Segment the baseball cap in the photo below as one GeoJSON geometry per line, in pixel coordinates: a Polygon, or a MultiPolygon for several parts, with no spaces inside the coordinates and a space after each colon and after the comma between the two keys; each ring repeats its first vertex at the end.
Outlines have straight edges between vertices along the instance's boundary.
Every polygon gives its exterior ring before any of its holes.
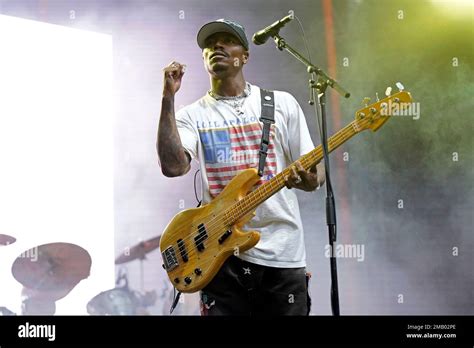
{"type": "Polygon", "coordinates": [[[220,32],[224,32],[232,34],[237,37],[243,46],[248,50],[249,46],[244,27],[238,23],[230,20],[224,19],[219,19],[208,23],[202,26],[198,33],[197,37],[197,41],[200,48],[204,50],[205,44],[205,40],[213,34],[220,32]]]}

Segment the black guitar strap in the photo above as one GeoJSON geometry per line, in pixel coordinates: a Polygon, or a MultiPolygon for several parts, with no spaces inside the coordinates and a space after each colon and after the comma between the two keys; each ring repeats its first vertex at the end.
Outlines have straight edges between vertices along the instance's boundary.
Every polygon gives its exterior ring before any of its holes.
{"type": "Polygon", "coordinates": [[[263,127],[261,143],[259,153],[259,158],[258,175],[263,177],[263,175],[267,153],[270,141],[270,132],[271,126],[274,122],[274,112],[275,108],[274,99],[274,92],[263,89],[260,89],[261,93],[261,117],[260,119],[263,123],[263,127]]]}

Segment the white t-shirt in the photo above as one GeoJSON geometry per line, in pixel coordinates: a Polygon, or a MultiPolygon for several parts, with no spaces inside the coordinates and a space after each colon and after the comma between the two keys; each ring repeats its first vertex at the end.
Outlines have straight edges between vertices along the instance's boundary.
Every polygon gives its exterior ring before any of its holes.
{"type": "MultiPolygon", "coordinates": [[[[232,107],[223,101],[218,101],[207,94],[195,102],[179,110],[176,114],[176,120],[179,133],[183,146],[193,159],[197,159],[200,164],[203,192],[203,204],[207,203],[217,196],[237,173],[248,168],[258,168],[259,150],[263,125],[259,120],[261,113],[261,97],[259,87],[251,85],[251,94],[246,98],[242,108],[244,114],[239,117],[232,107]]],[[[256,246],[238,256],[242,259],[259,265],[286,268],[306,267],[304,237],[297,196],[294,191],[285,187],[263,203],[257,208],[255,217],[245,226],[245,230],[255,230],[261,233],[260,240],[256,246]]],[[[303,112],[295,98],[287,92],[274,91],[275,107],[275,122],[271,127],[270,141],[264,174],[260,182],[265,182],[280,172],[303,155],[313,150],[314,146],[310,136],[303,112]]]]}

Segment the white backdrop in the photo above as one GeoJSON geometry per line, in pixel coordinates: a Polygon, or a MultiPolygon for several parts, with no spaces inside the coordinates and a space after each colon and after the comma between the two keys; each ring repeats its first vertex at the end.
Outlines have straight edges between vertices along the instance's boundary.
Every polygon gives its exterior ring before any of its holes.
{"type": "Polygon", "coordinates": [[[88,279],[82,281],[63,299],[57,302],[56,314],[86,314],[86,304],[95,294],[114,287],[113,179],[112,36],[0,15],[0,233],[14,236],[18,242],[8,246],[0,246],[0,304],[17,313],[21,312],[21,286],[12,276],[11,267],[16,257],[27,249],[46,243],[65,242],[76,244],[87,250],[92,258],[91,274],[88,279]]]}

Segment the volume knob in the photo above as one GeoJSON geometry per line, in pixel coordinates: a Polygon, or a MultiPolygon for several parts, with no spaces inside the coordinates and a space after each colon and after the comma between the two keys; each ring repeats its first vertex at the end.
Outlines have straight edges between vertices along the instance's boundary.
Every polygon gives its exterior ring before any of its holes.
{"type": "Polygon", "coordinates": [[[189,277],[185,277],[184,281],[185,281],[186,284],[190,284],[192,281],[193,280],[189,277]]]}

